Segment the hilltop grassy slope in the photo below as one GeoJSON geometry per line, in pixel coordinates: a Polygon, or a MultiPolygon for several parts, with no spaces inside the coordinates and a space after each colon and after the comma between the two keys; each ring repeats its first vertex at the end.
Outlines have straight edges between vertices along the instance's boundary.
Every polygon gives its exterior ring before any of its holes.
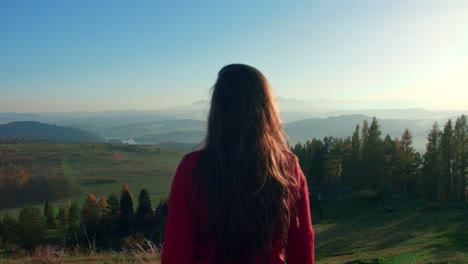
{"type": "Polygon", "coordinates": [[[324,219],[320,221],[316,212],[318,222],[314,226],[316,234],[316,257],[319,263],[327,264],[336,263],[468,263],[468,209],[443,205],[428,205],[419,201],[412,201],[396,198],[370,202],[358,197],[353,197],[346,200],[337,201],[324,205],[324,219]],[[332,257],[333,253],[354,252],[353,254],[332,257]],[[383,207],[393,207],[395,212],[384,212],[383,207]]]}

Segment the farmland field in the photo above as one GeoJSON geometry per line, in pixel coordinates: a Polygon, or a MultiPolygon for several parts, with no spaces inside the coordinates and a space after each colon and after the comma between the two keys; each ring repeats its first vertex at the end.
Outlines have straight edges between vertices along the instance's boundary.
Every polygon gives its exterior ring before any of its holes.
{"type": "MultiPolygon", "coordinates": [[[[26,144],[22,145],[0,145],[0,150],[5,149],[15,150],[14,163],[19,164],[27,170],[32,170],[37,177],[44,177],[52,171],[59,171],[73,184],[79,188],[69,197],[53,201],[56,205],[62,203],[67,199],[80,202],[84,200],[89,192],[98,197],[103,195],[107,197],[111,192],[119,193],[123,184],[128,184],[133,193],[137,194],[143,188],[147,188],[152,195],[153,204],[161,198],[167,196],[175,170],[180,160],[187,151],[159,148],[152,146],[137,146],[94,144],[53,144],[41,145],[26,144]],[[154,193],[159,191],[167,191],[161,193],[154,193]]],[[[15,215],[14,208],[2,208],[0,215],[9,210],[11,215],[15,215]]],[[[43,201],[20,205],[43,205],[43,201]]]]}

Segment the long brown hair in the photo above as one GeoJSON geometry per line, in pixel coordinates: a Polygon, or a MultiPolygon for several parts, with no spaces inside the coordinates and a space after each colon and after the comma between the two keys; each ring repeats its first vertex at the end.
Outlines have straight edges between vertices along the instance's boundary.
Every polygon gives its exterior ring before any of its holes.
{"type": "Polygon", "coordinates": [[[201,238],[207,243],[211,241],[215,247],[215,256],[213,262],[224,263],[231,261],[242,263],[252,263],[254,256],[263,256],[268,262],[274,240],[279,239],[284,245],[290,221],[290,208],[291,190],[297,185],[289,167],[293,156],[286,141],[273,93],[267,80],[260,71],[250,66],[241,64],[232,64],[224,67],[219,71],[217,80],[213,89],[204,149],[196,168],[193,179],[194,189],[202,204],[197,210],[203,212],[205,220],[202,229],[201,238]]]}

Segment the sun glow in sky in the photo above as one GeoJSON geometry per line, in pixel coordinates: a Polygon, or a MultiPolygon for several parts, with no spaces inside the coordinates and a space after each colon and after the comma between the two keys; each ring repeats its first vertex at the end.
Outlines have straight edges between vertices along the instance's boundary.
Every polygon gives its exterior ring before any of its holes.
{"type": "Polygon", "coordinates": [[[278,97],[306,100],[334,100],[334,109],[350,108],[345,102],[367,102],[377,108],[405,107],[444,110],[468,110],[468,1],[408,1],[404,0],[392,1],[202,1],[97,1],[7,0],[0,2],[0,112],[28,112],[89,110],[159,109],[209,99],[209,90],[214,82],[217,72],[223,65],[236,62],[249,64],[261,70],[271,82],[278,97]]]}

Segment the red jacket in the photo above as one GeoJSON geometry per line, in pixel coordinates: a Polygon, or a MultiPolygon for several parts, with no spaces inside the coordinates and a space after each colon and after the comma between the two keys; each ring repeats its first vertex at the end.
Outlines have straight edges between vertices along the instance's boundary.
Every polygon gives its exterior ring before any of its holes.
{"type": "MultiPolygon", "coordinates": [[[[188,155],[180,162],[173,180],[169,201],[169,209],[162,255],[162,264],[211,264],[211,258],[215,249],[199,242],[197,234],[199,230],[195,230],[194,225],[195,219],[190,207],[189,194],[191,183],[191,177],[202,151],[196,151],[188,155]]],[[[311,221],[311,217],[307,184],[305,177],[297,161],[294,167],[294,174],[298,178],[298,182],[300,187],[300,198],[294,201],[297,211],[297,216],[291,217],[291,221],[297,221],[298,224],[290,224],[288,235],[287,245],[284,249],[287,264],[314,264],[314,234],[311,221]]],[[[279,241],[275,241],[273,250],[270,259],[270,264],[284,264],[283,250],[279,245],[279,241]]],[[[258,263],[262,263],[260,258],[258,258],[258,263]]]]}

